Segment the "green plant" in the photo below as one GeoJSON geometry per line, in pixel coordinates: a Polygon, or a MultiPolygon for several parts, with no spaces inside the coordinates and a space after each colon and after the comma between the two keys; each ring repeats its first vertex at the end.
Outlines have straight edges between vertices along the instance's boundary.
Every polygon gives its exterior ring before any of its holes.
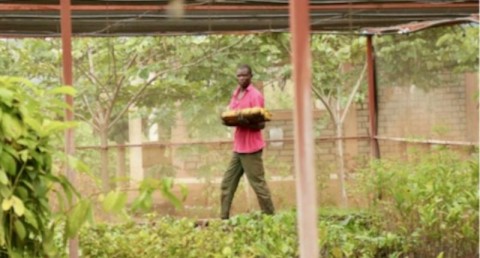
{"type": "MultiPolygon", "coordinates": [[[[72,87],[58,87],[51,90],[44,90],[24,79],[7,77],[0,77],[0,201],[2,205],[0,216],[0,257],[50,257],[59,255],[68,238],[75,237],[80,229],[87,220],[94,220],[92,202],[99,201],[104,211],[109,213],[121,214],[128,218],[126,211],[127,203],[127,194],[116,190],[106,193],[95,194],[82,198],[64,176],[53,172],[52,163],[53,156],[65,157],[59,148],[53,147],[54,137],[75,124],[54,120],[63,114],[65,106],[62,101],[57,99],[57,95],[74,94],[72,87]],[[48,199],[57,196],[55,210],[48,199]],[[61,234],[62,244],[58,244],[61,234]]],[[[149,180],[141,182],[139,196],[135,198],[131,207],[132,210],[149,209],[153,192],[158,191],[179,209],[183,202],[172,193],[173,181],[170,177],[160,180],[149,180]]],[[[88,171],[87,167],[73,156],[60,160],[67,163],[78,171],[88,171]]],[[[180,188],[184,199],[187,193],[185,188],[180,188]]]]}
{"type": "MultiPolygon", "coordinates": [[[[258,213],[236,216],[227,221],[215,220],[210,220],[207,227],[196,227],[194,220],[162,217],[149,216],[144,223],[106,224],[83,228],[80,234],[81,249],[85,257],[223,257],[279,257],[299,257],[296,217],[296,213],[291,211],[285,211],[272,216],[265,216],[258,213]]],[[[369,214],[363,212],[349,211],[341,213],[329,211],[321,211],[319,218],[320,248],[324,257],[383,257],[401,254],[403,241],[397,234],[381,231],[378,226],[378,220],[369,214]]]]}
{"type": "Polygon", "coordinates": [[[373,210],[384,218],[384,228],[397,232],[409,241],[406,246],[413,253],[422,257],[431,257],[443,252],[446,257],[467,257],[476,255],[478,250],[478,182],[478,158],[469,159],[465,160],[451,151],[441,149],[430,154],[422,154],[418,153],[406,162],[402,160],[381,160],[373,162],[371,166],[362,171],[362,177],[361,181],[367,194],[371,197],[373,210]]]}
{"type": "MultiPolygon", "coordinates": [[[[34,257],[53,256],[59,250],[55,249],[53,230],[59,223],[49,205],[49,195],[54,192],[59,196],[59,200],[67,200],[71,205],[75,191],[66,178],[52,173],[52,157],[56,150],[51,146],[50,141],[53,136],[72,125],[67,123],[56,121],[47,117],[53,117],[64,107],[53,97],[57,94],[73,94],[69,87],[60,87],[49,91],[41,90],[28,81],[18,78],[0,77],[0,201],[2,205],[2,210],[0,214],[0,257],[34,257]]],[[[70,229],[75,230],[78,221],[70,220],[70,229]]],[[[77,209],[73,209],[73,218],[79,219],[77,209]]]]}

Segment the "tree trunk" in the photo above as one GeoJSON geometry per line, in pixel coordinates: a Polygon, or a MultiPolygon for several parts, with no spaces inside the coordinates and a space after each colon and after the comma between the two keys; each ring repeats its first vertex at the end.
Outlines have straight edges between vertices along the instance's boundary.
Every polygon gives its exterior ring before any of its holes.
{"type": "Polygon", "coordinates": [[[336,134],[337,140],[336,139],[337,151],[337,163],[338,168],[337,168],[340,186],[341,196],[341,208],[348,208],[348,200],[346,191],[345,180],[345,169],[344,158],[343,139],[340,138],[343,137],[343,122],[341,106],[341,100],[342,94],[339,86],[337,86],[336,112],[335,127],[336,134]]]}
{"type": "MultiPolygon", "coordinates": [[[[117,175],[120,180],[121,184],[121,187],[124,188],[128,187],[129,184],[126,172],[126,149],[124,146],[120,146],[117,150],[117,175]]],[[[123,141],[118,144],[122,145],[126,143],[125,142],[123,141]]]]}
{"type": "Polygon", "coordinates": [[[341,196],[341,207],[343,208],[347,208],[348,206],[348,200],[345,183],[345,165],[344,156],[343,139],[339,139],[344,136],[343,135],[343,123],[339,122],[337,123],[336,124],[336,133],[337,141],[336,139],[337,151],[337,155],[338,175],[340,184],[341,196]]]}
{"type": "Polygon", "coordinates": [[[100,129],[100,143],[101,147],[100,151],[101,161],[101,172],[102,186],[102,190],[107,193],[110,189],[110,177],[109,170],[108,149],[108,127],[103,125],[100,129]]]}

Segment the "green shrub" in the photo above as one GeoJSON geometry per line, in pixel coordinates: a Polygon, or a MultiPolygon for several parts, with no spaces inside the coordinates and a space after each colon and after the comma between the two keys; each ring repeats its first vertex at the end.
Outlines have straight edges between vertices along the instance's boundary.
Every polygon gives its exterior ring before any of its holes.
{"type": "MultiPolygon", "coordinates": [[[[319,244],[322,257],[464,257],[473,257],[477,255],[478,238],[478,159],[465,160],[450,152],[440,151],[429,155],[416,155],[414,159],[407,161],[374,161],[372,165],[360,172],[359,181],[366,193],[371,197],[372,203],[371,209],[360,211],[334,210],[321,210],[318,222],[319,244]]],[[[263,216],[257,213],[236,216],[227,221],[211,220],[207,227],[195,227],[195,221],[190,219],[161,218],[151,217],[146,223],[104,224],[82,228],[80,235],[81,250],[84,257],[187,257],[299,257],[296,212],[281,212],[273,216],[263,216]]]]}
{"type": "MultiPolygon", "coordinates": [[[[228,221],[211,220],[207,227],[195,227],[194,221],[189,219],[160,218],[151,220],[144,224],[129,223],[117,225],[103,224],[83,229],[79,235],[83,257],[165,257],[279,257],[299,257],[296,219],[295,212],[282,212],[273,216],[263,216],[259,214],[241,215],[234,217],[228,221]]],[[[348,213],[347,215],[325,214],[319,217],[320,246],[324,257],[384,257],[385,252],[396,253],[395,247],[402,246],[400,238],[391,233],[379,231],[374,219],[366,214],[348,213]]]]}
{"type": "Polygon", "coordinates": [[[365,212],[352,212],[344,211],[342,212],[328,213],[327,216],[320,216],[319,225],[319,238],[322,255],[322,257],[396,257],[403,253],[403,246],[404,240],[394,233],[381,230],[379,218],[365,212]]]}
{"type": "Polygon", "coordinates": [[[405,247],[412,253],[419,257],[434,257],[442,253],[447,257],[464,257],[477,256],[478,246],[478,215],[479,210],[478,201],[478,187],[479,183],[478,172],[478,157],[468,159],[462,158],[453,152],[445,150],[439,150],[430,154],[415,153],[409,161],[396,160],[380,160],[372,163],[370,167],[362,171],[361,182],[367,194],[371,197],[373,210],[383,218],[385,229],[396,232],[408,240],[405,247]]]}
{"type": "Polygon", "coordinates": [[[0,214],[0,257],[38,257],[53,256],[57,251],[54,242],[53,230],[55,226],[52,212],[49,205],[49,195],[54,189],[62,199],[67,195],[71,201],[73,189],[65,178],[52,173],[52,156],[56,151],[49,143],[52,136],[66,128],[65,123],[47,119],[47,114],[52,115],[62,107],[53,102],[47,100],[48,96],[65,93],[69,90],[63,86],[50,91],[42,91],[29,82],[18,78],[0,77],[0,200],[2,207],[0,214]]]}

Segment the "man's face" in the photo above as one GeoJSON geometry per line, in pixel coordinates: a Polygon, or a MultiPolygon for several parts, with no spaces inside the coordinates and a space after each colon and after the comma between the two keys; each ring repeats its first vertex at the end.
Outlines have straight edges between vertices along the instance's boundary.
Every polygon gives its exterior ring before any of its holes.
{"type": "Polygon", "coordinates": [[[252,75],[251,74],[247,68],[241,68],[237,70],[237,80],[239,85],[243,88],[245,88],[249,86],[251,82],[252,75]]]}

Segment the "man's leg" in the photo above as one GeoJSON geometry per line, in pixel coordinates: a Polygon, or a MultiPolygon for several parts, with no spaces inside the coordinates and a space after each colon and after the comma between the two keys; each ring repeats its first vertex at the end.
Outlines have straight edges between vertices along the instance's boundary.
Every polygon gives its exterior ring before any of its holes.
{"type": "Polygon", "coordinates": [[[233,198],[241,177],[244,171],[241,164],[239,154],[234,152],[227,170],[224,175],[221,185],[221,219],[229,219],[230,210],[233,198]]]}
{"type": "Polygon", "coordinates": [[[263,213],[268,214],[274,214],[274,207],[269,189],[266,183],[263,163],[262,156],[262,151],[251,154],[241,154],[240,159],[246,175],[248,179],[250,184],[255,192],[257,196],[258,201],[263,213]]]}

